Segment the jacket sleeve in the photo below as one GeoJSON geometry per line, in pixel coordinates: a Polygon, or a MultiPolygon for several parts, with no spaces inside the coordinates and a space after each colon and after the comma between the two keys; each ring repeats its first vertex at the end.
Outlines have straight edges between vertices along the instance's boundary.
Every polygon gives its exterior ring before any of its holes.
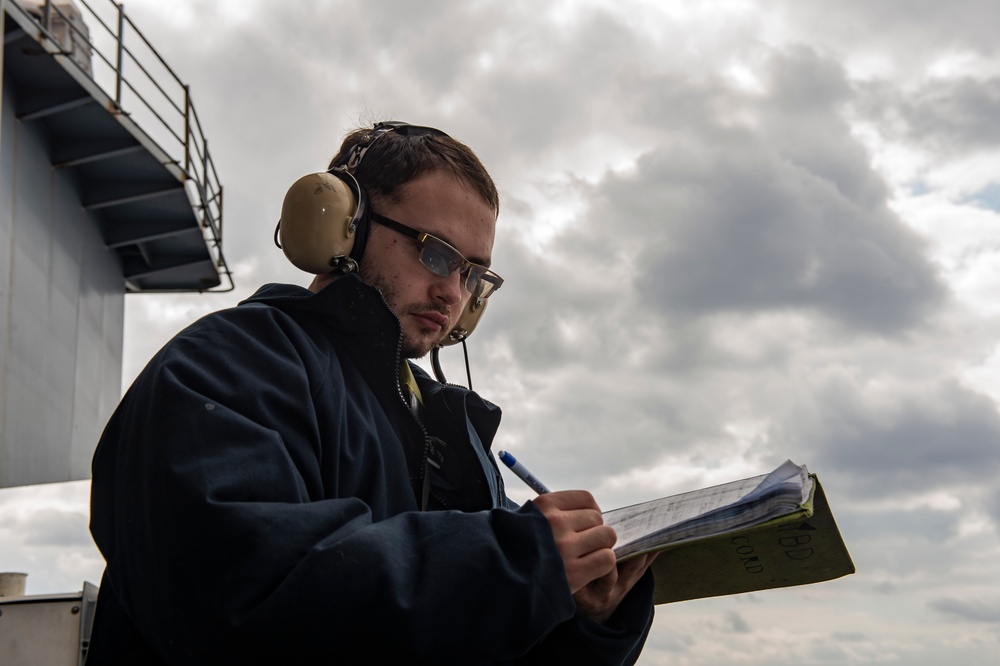
{"type": "Polygon", "coordinates": [[[533,507],[464,513],[407,511],[376,520],[378,502],[391,501],[395,486],[384,475],[386,451],[369,451],[357,461],[357,472],[373,490],[370,500],[328,488],[329,466],[351,464],[318,443],[326,436],[316,414],[316,399],[354,400],[335,376],[316,378],[305,368],[328,367],[277,318],[263,327],[237,313],[194,327],[171,343],[140,376],[107,428],[94,462],[92,532],[108,563],[107,575],[122,610],[145,641],[166,663],[352,663],[505,663],[620,663],[648,628],[648,620],[628,632],[578,618],[547,523],[533,507]],[[559,655],[569,644],[588,652],[587,660],[567,661],[559,655]]]}

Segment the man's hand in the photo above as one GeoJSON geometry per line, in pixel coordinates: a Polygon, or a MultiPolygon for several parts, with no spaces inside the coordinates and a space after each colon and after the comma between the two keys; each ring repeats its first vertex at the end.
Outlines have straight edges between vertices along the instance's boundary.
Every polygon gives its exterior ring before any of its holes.
{"type": "Polygon", "coordinates": [[[637,556],[617,565],[606,575],[592,582],[573,595],[580,612],[594,620],[603,623],[612,615],[626,595],[645,572],[656,557],[656,552],[637,556]]]}
{"type": "Polygon", "coordinates": [[[607,620],[627,593],[640,578],[655,556],[640,556],[618,566],[612,549],[617,538],[613,529],[603,524],[600,508],[590,493],[585,491],[559,491],[538,496],[532,500],[549,522],[558,549],[562,557],[567,580],[578,608],[582,613],[602,623],[607,620]]]}

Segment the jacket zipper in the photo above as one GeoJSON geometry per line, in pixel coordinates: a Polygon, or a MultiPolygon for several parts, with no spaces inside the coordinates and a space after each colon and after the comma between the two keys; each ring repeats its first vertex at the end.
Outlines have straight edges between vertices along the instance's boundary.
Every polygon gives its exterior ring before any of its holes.
{"type": "MultiPolygon", "coordinates": [[[[407,401],[400,380],[401,363],[406,362],[402,357],[402,330],[401,323],[393,311],[393,315],[396,319],[399,332],[395,354],[394,373],[393,381],[396,388],[397,395],[407,412],[419,428],[422,434],[423,440],[418,482],[420,489],[419,505],[421,511],[427,511],[427,503],[430,496],[428,465],[430,449],[430,436],[421,420],[416,416],[407,401]]],[[[392,312],[391,307],[379,290],[379,294],[387,309],[392,312]]],[[[445,504],[440,498],[436,497],[441,503],[445,504]]]]}
{"type": "MultiPolygon", "coordinates": [[[[396,316],[399,334],[395,356],[394,383],[396,387],[397,395],[405,407],[410,416],[420,429],[423,436],[423,447],[419,472],[420,474],[419,483],[421,491],[420,498],[420,511],[426,511],[428,498],[433,497],[446,508],[448,504],[444,499],[430,491],[428,467],[430,458],[431,438],[426,428],[420,419],[416,417],[406,399],[400,380],[400,368],[402,362],[406,362],[402,357],[402,332],[401,323],[396,316]]],[[[487,459],[492,466],[498,490],[497,496],[493,498],[495,502],[500,502],[505,496],[505,490],[502,477],[496,464],[491,455],[487,451],[487,459]]],[[[464,386],[448,382],[442,385],[469,390],[464,386]]],[[[392,313],[391,308],[383,295],[379,292],[380,297],[387,308],[392,313]]],[[[452,415],[458,417],[448,404],[444,401],[447,408],[452,415]]],[[[501,502],[500,508],[506,508],[501,502]]]]}

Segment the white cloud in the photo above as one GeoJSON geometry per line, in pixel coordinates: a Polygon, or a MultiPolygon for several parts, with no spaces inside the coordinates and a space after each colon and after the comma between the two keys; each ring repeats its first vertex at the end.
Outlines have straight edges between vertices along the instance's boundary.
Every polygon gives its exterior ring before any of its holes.
{"type": "Polygon", "coordinates": [[[14,571],[28,574],[26,585],[26,594],[48,594],[81,590],[83,582],[100,583],[104,562],[88,533],[89,482],[71,482],[4,489],[0,489],[0,543],[4,544],[0,552],[0,572],[14,571]]]}

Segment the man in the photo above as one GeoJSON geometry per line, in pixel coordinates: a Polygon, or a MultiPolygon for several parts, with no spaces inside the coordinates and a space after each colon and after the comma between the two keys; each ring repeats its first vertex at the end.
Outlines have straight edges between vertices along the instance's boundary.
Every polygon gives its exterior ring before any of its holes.
{"type": "Polygon", "coordinates": [[[438,131],[396,123],[350,133],[332,165],[338,178],[356,178],[362,245],[351,250],[361,272],[319,274],[308,289],[268,284],[239,307],[209,315],[179,334],[158,353],[132,386],[106,428],[94,458],[91,529],[107,561],[88,663],[215,664],[240,663],[614,664],[635,662],[652,620],[652,581],[646,557],[617,566],[612,549],[615,537],[589,492],[550,492],[517,509],[507,498],[489,447],[500,411],[468,390],[435,382],[404,360],[420,357],[447,338],[472,298],[481,298],[501,282],[490,266],[498,204],[495,185],[470,149],[438,131]]]}

